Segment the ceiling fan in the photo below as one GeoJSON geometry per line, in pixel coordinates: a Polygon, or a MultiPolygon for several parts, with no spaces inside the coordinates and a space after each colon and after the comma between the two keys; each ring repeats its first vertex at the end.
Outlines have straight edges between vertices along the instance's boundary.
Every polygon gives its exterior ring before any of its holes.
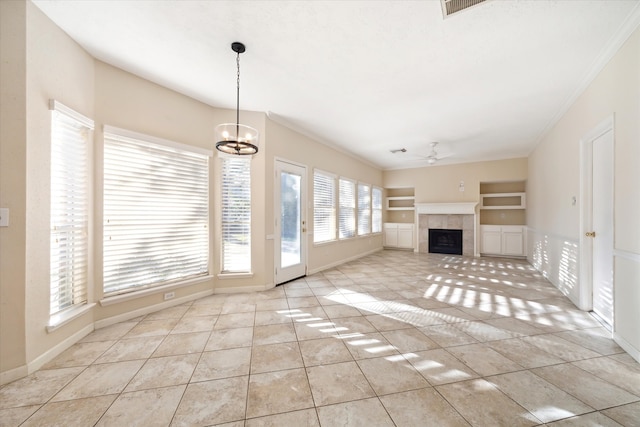
{"type": "Polygon", "coordinates": [[[451,156],[453,153],[442,154],[438,154],[437,147],[439,143],[435,141],[430,143],[431,150],[427,156],[418,156],[422,159],[426,159],[428,164],[431,165],[435,164],[438,161],[451,156]]]}

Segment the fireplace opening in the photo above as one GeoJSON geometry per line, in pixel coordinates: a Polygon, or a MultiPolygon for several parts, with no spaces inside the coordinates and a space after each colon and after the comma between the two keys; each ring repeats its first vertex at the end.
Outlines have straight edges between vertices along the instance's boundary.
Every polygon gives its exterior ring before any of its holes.
{"type": "Polygon", "coordinates": [[[463,253],[462,240],[463,242],[463,230],[439,229],[429,229],[429,253],[451,254],[462,255],[463,253]]]}

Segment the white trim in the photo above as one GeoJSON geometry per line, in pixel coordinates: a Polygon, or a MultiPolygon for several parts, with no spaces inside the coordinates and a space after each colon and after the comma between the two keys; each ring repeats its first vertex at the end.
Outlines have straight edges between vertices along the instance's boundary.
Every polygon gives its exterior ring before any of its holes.
{"type": "Polygon", "coordinates": [[[135,299],[146,296],[164,292],[169,290],[176,289],[201,283],[213,279],[212,275],[209,274],[204,276],[200,276],[178,282],[157,286],[147,288],[127,293],[109,296],[105,297],[99,301],[101,306],[107,306],[135,299]]]}
{"type": "Polygon", "coordinates": [[[313,174],[317,173],[321,175],[335,179],[339,178],[337,177],[339,176],[334,173],[328,172],[322,169],[321,169],[314,167],[313,170],[313,174]]]}
{"type": "Polygon", "coordinates": [[[614,341],[634,359],[640,363],[640,350],[636,349],[634,346],[629,343],[621,336],[614,331],[613,336],[614,341]]]}
{"type": "Polygon", "coordinates": [[[178,298],[173,299],[157,304],[151,306],[147,306],[136,310],[130,311],[117,315],[103,319],[98,320],[94,322],[95,330],[121,322],[164,309],[179,305],[190,301],[209,296],[213,294],[213,290],[206,290],[178,298]]]}
{"type": "Polygon", "coordinates": [[[21,365],[21,366],[11,369],[7,371],[0,372],[0,386],[1,386],[19,379],[28,376],[28,369],[27,365],[21,365]]]}
{"type": "Polygon", "coordinates": [[[53,111],[57,111],[66,115],[94,131],[94,120],[87,117],[66,106],[60,102],[54,99],[49,99],[49,110],[53,111]]]}
{"type": "Polygon", "coordinates": [[[104,124],[103,129],[104,135],[116,139],[122,139],[127,140],[142,141],[154,144],[199,154],[211,157],[213,154],[212,150],[205,149],[200,147],[190,145],[140,133],[104,124]]]}
{"type": "Polygon", "coordinates": [[[49,325],[45,326],[48,333],[51,333],[63,326],[80,317],[90,312],[98,304],[94,303],[89,304],[85,303],[77,307],[72,308],[56,314],[50,317],[49,325]]]}
{"type": "Polygon", "coordinates": [[[78,331],[46,351],[27,364],[28,375],[35,372],[47,363],[69,348],[94,330],[94,323],[89,324],[78,331]]]}
{"type": "Polygon", "coordinates": [[[308,270],[307,275],[312,275],[328,269],[333,268],[338,266],[361,258],[383,250],[383,247],[378,247],[380,248],[373,249],[369,251],[347,258],[342,259],[339,261],[334,262],[321,267],[310,270],[308,270]]]}
{"type": "Polygon", "coordinates": [[[251,278],[255,275],[251,272],[241,272],[237,273],[231,272],[227,273],[223,272],[217,275],[217,278],[222,280],[231,279],[240,279],[251,278]]]}
{"type": "Polygon", "coordinates": [[[475,215],[475,208],[478,203],[476,202],[464,202],[460,203],[415,203],[415,207],[416,215],[427,214],[468,214],[475,215]]]}
{"type": "Polygon", "coordinates": [[[616,249],[614,249],[614,257],[617,257],[625,259],[633,262],[640,263],[640,254],[635,253],[627,251],[616,249]]]}
{"type": "Polygon", "coordinates": [[[531,150],[528,155],[532,153],[546,135],[557,123],[588,87],[591,83],[604,68],[633,33],[640,24],[640,2],[629,15],[620,27],[616,34],[614,34],[593,62],[571,95],[567,98],[562,106],[551,118],[547,124],[542,130],[531,150]]]}
{"type": "Polygon", "coordinates": [[[222,287],[213,289],[213,294],[222,294],[239,293],[243,293],[264,291],[272,288],[274,284],[267,284],[263,285],[255,285],[235,287],[222,287]]]}

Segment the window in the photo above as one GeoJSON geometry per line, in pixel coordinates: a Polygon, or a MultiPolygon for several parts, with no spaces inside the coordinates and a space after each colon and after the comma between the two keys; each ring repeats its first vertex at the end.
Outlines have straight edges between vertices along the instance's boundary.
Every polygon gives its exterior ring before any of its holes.
{"type": "Polygon", "coordinates": [[[104,141],[104,203],[103,282],[105,295],[127,292],[208,274],[209,246],[208,213],[209,151],[178,143],[105,126],[104,141]]]}
{"type": "Polygon", "coordinates": [[[89,145],[94,124],[91,120],[55,101],[51,101],[52,118],[51,167],[50,294],[50,315],[54,315],[64,310],[87,302],[88,264],[89,183],[88,179],[89,145]]]}
{"type": "Polygon", "coordinates": [[[340,239],[354,237],[356,232],[355,225],[356,220],[355,215],[355,183],[349,179],[339,178],[339,235],[340,239]]]}
{"type": "Polygon", "coordinates": [[[358,235],[363,235],[370,234],[371,230],[371,203],[370,186],[367,184],[363,184],[359,183],[358,186],[358,235]]]}
{"type": "Polygon", "coordinates": [[[251,202],[250,177],[251,173],[250,164],[251,159],[242,157],[222,157],[222,175],[221,179],[222,185],[222,265],[221,269],[223,273],[251,272],[251,202]]]}
{"type": "Polygon", "coordinates": [[[315,170],[314,173],[314,243],[330,241],[336,239],[336,199],[335,176],[315,170]]]}
{"type": "Polygon", "coordinates": [[[372,233],[377,233],[382,232],[382,190],[376,187],[372,187],[372,233]]]}

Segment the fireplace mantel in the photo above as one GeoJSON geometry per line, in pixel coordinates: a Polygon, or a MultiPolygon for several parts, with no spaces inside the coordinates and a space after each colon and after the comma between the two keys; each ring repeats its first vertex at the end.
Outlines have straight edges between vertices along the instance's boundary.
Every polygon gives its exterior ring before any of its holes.
{"type": "Polygon", "coordinates": [[[460,202],[456,203],[415,203],[415,211],[417,215],[426,214],[469,214],[474,215],[477,202],[460,202]]]}

